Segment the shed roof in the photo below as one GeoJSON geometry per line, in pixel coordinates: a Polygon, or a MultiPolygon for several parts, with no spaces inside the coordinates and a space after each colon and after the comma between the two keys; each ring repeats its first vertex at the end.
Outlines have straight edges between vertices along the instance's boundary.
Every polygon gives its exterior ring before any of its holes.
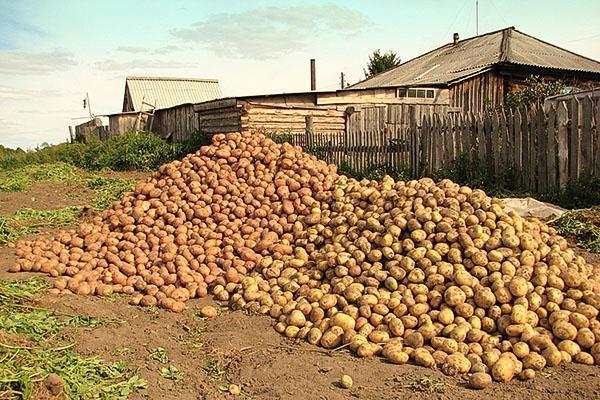
{"type": "MultiPolygon", "coordinates": [[[[167,108],[182,104],[203,102],[221,97],[221,92],[218,80],[210,79],[159,77],[127,77],[126,81],[125,98],[129,94],[135,112],[142,110],[142,101],[155,105],[157,109],[167,108]]],[[[125,109],[125,101],[123,111],[130,111],[125,109]]]]}
{"type": "Polygon", "coordinates": [[[600,73],[600,62],[574,53],[551,44],[519,31],[512,27],[461,40],[456,44],[448,43],[423,55],[412,59],[392,69],[379,74],[349,87],[348,89],[360,89],[403,86],[426,85],[447,85],[459,80],[487,71],[497,64],[511,64],[572,71],[600,73]]]}

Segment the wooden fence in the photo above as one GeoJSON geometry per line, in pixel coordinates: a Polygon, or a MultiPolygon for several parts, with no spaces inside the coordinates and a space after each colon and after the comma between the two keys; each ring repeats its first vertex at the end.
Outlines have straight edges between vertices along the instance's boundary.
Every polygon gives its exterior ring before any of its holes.
{"type": "Polygon", "coordinates": [[[516,181],[514,185],[535,193],[545,193],[564,187],[570,181],[586,176],[600,177],[600,98],[587,97],[580,100],[574,97],[550,106],[545,110],[540,108],[514,112],[510,111],[475,115],[443,114],[423,115],[420,121],[415,120],[408,128],[400,126],[382,129],[371,129],[367,126],[347,125],[345,132],[326,133],[313,131],[307,118],[307,133],[288,137],[289,141],[305,148],[328,162],[346,166],[358,172],[363,172],[373,167],[383,166],[389,170],[406,169],[413,177],[426,176],[449,167],[459,158],[472,161],[480,160],[498,180],[510,173],[516,181]]]}

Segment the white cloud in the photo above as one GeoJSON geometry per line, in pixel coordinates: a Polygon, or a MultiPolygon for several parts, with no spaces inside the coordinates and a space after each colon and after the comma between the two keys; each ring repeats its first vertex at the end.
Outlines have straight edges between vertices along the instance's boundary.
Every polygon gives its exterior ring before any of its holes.
{"type": "Polygon", "coordinates": [[[121,52],[138,54],[136,53],[143,53],[147,52],[147,49],[143,47],[129,46],[120,46],[115,49],[115,50],[121,52]]]}
{"type": "Polygon", "coordinates": [[[221,55],[260,59],[273,58],[306,46],[307,41],[314,36],[328,33],[349,36],[354,35],[370,25],[368,18],[358,11],[330,4],[316,6],[272,7],[260,8],[239,13],[224,13],[211,15],[205,21],[200,21],[187,28],[171,30],[171,34],[182,40],[202,44],[216,53],[221,55]]]}
{"type": "Polygon", "coordinates": [[[58,91],[54,90],[38,90],[20,89],[16,89],[4,87],[0,87],[0,99],[7,100],[27,100],[42,96],[54,96],[58,94],[58,91]]]}
{"type": "Polygon", "coordinates": [[[0,51],[0,74],[24,75],[37,74],[42,74],[57,71],[64,71],[76,64],[73,58],[73,54],[67,51],[61,50],[56,50],[48,52],[30,52],[11,50],[6,51],[0,51]]]}
{"type": "Polygon", "coordinates": [[[178,69],[191,67],[194,64],[175,61],[167,61],[152,59],[137,59],[129,61],[119,62],[111,60],[105,60],[94,63],[94,67],[99,70],[106,71],[120,71],[125,72],[129,70],[165,69],[178,69]]]}

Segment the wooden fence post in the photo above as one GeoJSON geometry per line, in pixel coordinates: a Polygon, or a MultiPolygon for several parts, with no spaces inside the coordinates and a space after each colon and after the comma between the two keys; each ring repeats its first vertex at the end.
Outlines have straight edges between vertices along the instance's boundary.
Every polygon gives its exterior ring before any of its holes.
{"type": "Polygon", "coordinates": [[[313,126],[313,120],[312,116],[306,116],[305,119],[305,131],[306,141],[305,139],[307,149],[312,149],[313,135],[314,131],[313,126]]]}

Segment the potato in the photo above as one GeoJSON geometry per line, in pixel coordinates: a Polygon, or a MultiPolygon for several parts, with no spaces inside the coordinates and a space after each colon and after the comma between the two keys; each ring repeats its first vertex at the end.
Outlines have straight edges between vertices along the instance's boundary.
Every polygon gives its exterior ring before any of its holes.
{"type": "Polygon", "coordinates": [[[288,315],[287,320],[287,324],[293,326],[301,328],[302,327],[306,324],[306,318],[304,314],[300,311],[298,310],[294,310],[288,315]]]}
{"type": "Polygon", "coordinates": [[[572,340],[576,339],[578,333],[577,329],[574,325],[569,322],[565,320],[557,320],[552,326],[552,332],[557,338],[561,339],[565,339],[572,340]]]}
{"type": "Polygon", "coordinates": [[[470,375],[469,380],[469,387],[475,389],[484,389],[492,385],[492,377],[488,374],[484,372],[477,372],[470,375]]]}
{"type": "Polygon", "coordinates": [[[431,368],[435,365],[435,361],[431,354],[426,350],[424,349],[416,349],[413,354],[413,357],[416,364],[422,366],[426,367],[431,368]]]}
{"type": "Polygon", "coordinates": [[[402,349],[393,349],[393,350],[386,352],[385,356],[388,361],[395,364],[403,364],[407,363],[409,359],[409,355],[401,350],[402,349]]]}
{"type": "Polygon", "coordinates": [[[443,364],[441,369],[444,374],[448,375],[465,374],[469,372],[471,368],[471,364],[469,360],[461,353],[453,353],[448,356],[443,364]]]}
{"type": "Polygon", "coordinates": [[[333,326],[324,332],[320,340],[320,345],[327,349],[331,349],[341,346],[344,332],[342,328],[338,326],[333,326]]]}
{"type": "Polygon", "coordinates": [[[491,372],[494,380],[501,382],[509,382],[515,375],[515,366],[513,362],[510,358],[505,356],[501,356],[498,360],[493,366],[491,372]]]}
{"type": "Polygon", "coordinates": [[[345,389],[350,389],[353,385],[353,379],[348,375],[342,375],[339,382],[340,386],[345,389]]]}
{"type": "Polygon", "coordinates": [[[355,328],[356,324],[356,320],[350,316],[344,313],[339,312],[334,315],[331,319],[331,323],[333,326],[337,326],[341,327],[344,331],[348,330],[352,330],[355,328]]]}
{"type": "Polygon", "coordinates": [[[212,306],[205,306],[201,308],[200,307],[199,313],[201,317],[206,318],[213,318],[217,316],[218,312],[216,308],[212,306]]]}
{"type": "Polygon", "coordinates": [[[540,354],[535,352],[531,352],[523,358],[523,367],[526,369],[530,369],[538,371],[542,369],[546,366],[546,359],[540,354]]]}

